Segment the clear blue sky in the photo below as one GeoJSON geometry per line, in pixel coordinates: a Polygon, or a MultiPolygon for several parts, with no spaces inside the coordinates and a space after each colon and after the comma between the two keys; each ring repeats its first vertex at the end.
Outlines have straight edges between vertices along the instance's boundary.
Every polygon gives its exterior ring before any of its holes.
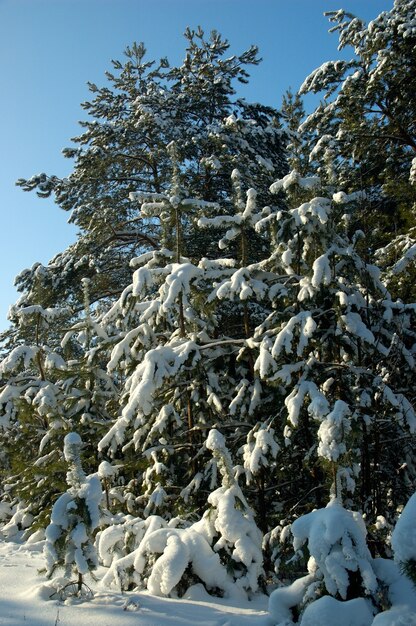
{"type": "Polygon", "coordinates": [[[290,85],[295,91],[310,72],[324,61],[339,58],[336,35],[329,35],[324,11],[344,8],[367,20],[392,7],[392,0],[0,0],[0,66],[1,86],[0,109],[0,203],[2,231],[0,250],[0,329],[7,327],[6,316],[9,305],[16,300],[17,295],[13,287],[14,276],[37,261],[45,263],[75,239],[76,230],[66,223],[68,216],[49,200],[41,200],[33,193],[25,193],[13,185],[17,179],[41,172],[63,176],[71,171],[71,161],[63,158],[61,151],[79,131],[77,123],[85,115],[79,104],[90,96],[85,82],[105,83],[104,72],[111,68],[110,59],[122,59],[123,49],[134,41],[144,41],[150,58],[168,56],[171,63],[179,63],[183,59],[184,45],[183,32],[186,26],[202,26],[207,32],[215,28],[230,40],[232,53],[241,52],[254,43],[260,47],[263,63],[253,70],[249,87],[241,87],[239,94],[247,99],[279,107],[282,95],[290,85]]]}

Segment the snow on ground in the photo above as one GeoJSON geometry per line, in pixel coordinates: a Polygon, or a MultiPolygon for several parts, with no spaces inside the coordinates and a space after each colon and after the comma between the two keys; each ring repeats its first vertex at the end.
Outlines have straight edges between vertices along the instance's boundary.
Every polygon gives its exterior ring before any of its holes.
{"type": "Polygon", "coordinates": [[[241,603],[237,606],[230,605],[230,601],[215,598],[215,604],[206,595],[206,603],[202,600],[205,592],[195,589],[192,600],[179,600],[160,598],[139,592],[118,593],[100,588],[99,582],[88,581],[95,593],[92,600],[79,603],[73,600],[46,600],[52,590],[45,576],[37,572],[46,565],[42,554],[43,542],[32,544],[20,544],[13,541],[0,541],[0,626],[178,626],[271,626],[272,623],[267,615],[267,599],[264,595],[252,602],[241,603]]]}

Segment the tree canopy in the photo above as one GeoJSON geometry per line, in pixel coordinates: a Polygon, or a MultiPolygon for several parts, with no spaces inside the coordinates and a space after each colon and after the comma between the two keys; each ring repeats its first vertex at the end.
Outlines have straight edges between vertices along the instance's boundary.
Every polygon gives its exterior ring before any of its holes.
{"type": "MultiPolygon", "coordinates": [[[[215,31],[207,38],[201,29],[186,31],[186,55],[181,67],[147,61],[143,44],[129,46],[124,63],[115,60],[105,88],[90,84],[93,99],[83,105],[91,117],[65,154],[74,161],[73,172],[65,179],[43,174],[17,183],[25,190],[53,197],[79,229],[77,241],[45,266],[39,264],[17,277],[21,296],[11,311],[12,328],[4,337],[0,397],[2,498],[18,507],[7,527],[46,528],[48,572],[59,566],[82,577],[97,566],[97,556],[108,569],[105,581],[122,589],[145,588],[158,595],[183,594],[189,586],[202,583],[212,594],[253,593],[278,577],[294,580],[300,570],[304,575],[289,589],[274,591],[269,609],[279,624],[293,624],[301,613],[307,619],[325,604],[356,600],[368,617],[389,606],[387,569],[381,563],[392,554],[389,536],[415,485],[415,305],[410,299],[414,269],[415,147],[415,0],[396,0],[393,8],[367,25],[342,10],[328,14],[343,47],[353,46],[353,59],[323,64],[306,79],[299,94],[286,93],[281,111],[236,98],[235,81],[248,81],[248,67],[259,64],[257,47],[226,58],[230,44],[215,31]],[[308,91],[324,92],[323,102],[306,118],[300,96],[308,91]]],[[[392,547],[409,575],[414,576],[414,559],[399,537],[392,547]]]]}

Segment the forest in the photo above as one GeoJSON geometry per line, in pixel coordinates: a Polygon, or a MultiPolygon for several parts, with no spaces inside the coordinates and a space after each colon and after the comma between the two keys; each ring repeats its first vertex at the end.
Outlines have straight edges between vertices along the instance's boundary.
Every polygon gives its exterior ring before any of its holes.
{"type": "Polygon", "coordinates": [[[46,264],[36,263],[16,276],[19,298],[9,311],[10,327],[0,335],[0,537],[44,540],[45,576],[59,581],[59,593],[88,596],[91,573],[104,566],[103,585],[120,590],[146,590],[154,596],[181,598],[198,587],[210,598],[254,598],[257,593],[269,594],[269,626],[416,625],[416,288],[416,0],[395,0],[393,7],[368,24],[341,9],[326,14],[348,60],[326,62],[307,77],[297,94],[288,89],[279,109],[236,97],[236,84],[249,81],[249,71],[261,61],[256,46],[230,57],[228,41],[216,31],[186,29],[183,65],[171,66],[168,59],[148,60],[144,43],[133,43],[106,74],[104,87],[89,82],[90,100],[82,105],[89,117],[64,153],[73,166],[67,178],[44,173],[16,181],[23,190],[54,201],[78,229],[76,241],[46,264]],[[303,95],[318,94],[314,109],[306,114],[303,95]]]}

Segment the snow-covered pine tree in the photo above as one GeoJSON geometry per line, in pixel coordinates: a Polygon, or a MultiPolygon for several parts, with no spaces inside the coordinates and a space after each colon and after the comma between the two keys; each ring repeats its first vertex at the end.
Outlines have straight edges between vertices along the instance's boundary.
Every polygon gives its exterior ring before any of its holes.
{"type": "Polygon", "coordinates": [[[190,525],[177,517],[168,522],[158,515],[150,515],[145,519],[128,517],[125,522],[105,529],[98,537],[99,553],[105,565],[110,566],[103,583],[125,589],[134,587],[145,588],[156,595],[190,596],[195,589],[200,594],[201,583],[212,595],[223,594],[227,597],[242,598],[257,592],[262,568],[261,533],[255,524],[253,514],[239,486],[230,455],[226,447],[224,437],[213,428],[206,439],[206,448],[212,452],[214,464],[221,476],[222,485],[209,495],[207,509],[201,519],[190,525]]]}
{"type": "MultiPolygon", "coordinates": [[[[295,515],[306,508],[323,505],[331,484],[334,495],[341,496],[342,483],[354,508],[365,511],[368,522],[375,521],[378,514],[394,518],[397,505],[406,501],[412,478],[406,483],[400,469],[413,473],[412,448],[416,423],[412,399],[412,380],[415,364],[412,352],[414,307],[392,299],[379,277],[379,270],[362,259],[357,251],[357,243],[362,235],[359,231],[349,238],[343,225],[348,219],[348,197],[341,193],[329,198],[312,194],[321,191],[319,177],[302,178],[296,171],[291,173],[271,186],[273,192],[287,192],[287,207],[274,212],[266,221],[274,220],[277,246],[271,257],[263,262],[264,268],[275,273],[275,282],[272,287],[274,310],[254,331],[253,342],[257,342],[259,353],[254,368],[262,380],[277,386],[280,409],[271,425],[283,434],[285,443],[279,454],[279,462],[284,470],[275,482],[284,484],[279,496],[285,501],[285,510],[295,515]]],[[[256,227],[261,229],[265,222],[259,221],[256,227]]]]}
{"type": "Polygon", "coordinates": [[[307,547],[307,574],[287,587],[281,587],[270,594],[269,609],[272,615],[279,623],[284,619],[293,620],[295,614],[305,615],[305,623],[313,623],[312,614],[315,618],[321,613],[321,623],[329,626],[328,612],[323,607],[330,607],[350,616],[345,623],[357,623],[349,613],[359,606],[366,616],[372,616],[376,609],[379,586],[371,555],[366,542],[366,526],[360,513],[345,510],[337,498],[333,498],[325,508],[315,510],[297,519],[292,525],[293,545],[296,559],[302,554],[303,546],[307,547]]]}
{"type": "Polygon", "coordinates": [[[275,391],[263,385],[258,374],[254,369],[255,353],[250,342],[253,331],[271,311],[270,284],[274,278],[273,274],[264,270],[263,263],[274,243],[271,231],[258,231],[255,226],[260,222],[267,223],[272,212],[269,206],[260,209],[256,190],[251,188],[244,192],[241,174],[236,168],[232,174],[236,210],[234,215],[220,213],[213,217],[204,216],[199,219],[198,225],[205,229],[215,224],[226,229],[218,243],[220,249],[236,257],[227,272],[216,276],[207,300],[215,305],[215,315],[218,327],[228,337],[235,337],[240,348],[231,359],[220,380],[230,382],[230,388],[223,382],[219,389],[219,396],[227,414],[227,444],[235,463],[242,452],[247,486],[258,514],[258,524],[265,533],[268,528],[268,519],[274,508],[270,498],[266,497],[267,482],[266,475],[269,464],[274,465],[279,447],[270,423],[274,413],[273,406],[275,391]]]}
{"type": "Polygon", "coordinates": [[[33,528],[44,527],[49,513],[51,501],[64,484],[64,469],[56,441],[65,429],[65,420],[63,407],[65,395],[65,385],[68,380],[68,366],[62,355],[54,346],[54,336],[49,336],[49,328],[66,316],[65,310],[54,308],[44,309],[40,304],[26,307],[21,306],[16,314],[19,324],[20,342],[12,348],[0,363],[0,375],[3,382],[0,394],[0,438],[3,455],[1,466],[1,481],[7,497],[18,503],[20,508],[25,504],[31,512],[33,528]],[[53,474],[54,480],[49,480],[53,474]]]}
{"type": "MultiPolygon", "coordinates": [[[[132,444],[143,456],[133,471],[140,480],[137,497],[145,516],[167,507],[174,515],[181,490],[189,485],[185,498],[201,483],[203,465],[198,457],[206,429],[224,414],[218,394],[220,384],[215,365],[220,357],[235,349],[233,338],[226,339],[223,348],[212,306],[206,303],[214,278],[231,272],[233,262],[229,259],[210,260],[203,258],[196,264],[181,254],[181,239],[182,223],[193,210],[216,211],[217,204],[186,197],[180,188],[175,187],[173,195],[134,193],[132,199],[141,203],[141,213],[155,218],[173,226],[167,242],[173,238],[174,250],[166,248],[145,254],[131,261],[134,271],[132,284],[128,286],[120,299],[99,321],[114,347],[107,368],[123,387],[121,415],[99,444],[100,449],[116,454],[121,445],[125,451],[132,444]]],[[[204,502],[206,496],[199,495],[200,503],[204,502]]]]}
{"type": "MultiPolygon", "coordinates": [[[[99,430],[101,423],[117,415],[118,391],[103,374],[109,360],[115,333],[108,342],[97,336],[98,328],[91,332],[92,343],[87,347],[86,328],[110,309],[130,283],[130,259],[146,252],[170,247],[176,255],[176,243],[168,240],[175,227],[174,223],[139,213],[140,203],[130,201],[129,192],[170,194],[174,163],[180,163],[175,175],[179,185],[184,181],[194,192],[193,197],[203,201],[219,199],[233,212],[231,172],[237,161],[243,164],[245,180],[264,190],[277,174],[284,172],[284,134],[280,128],[278,112],[268,107],[250,104],[236,97],[235,83],[248,81],[247,68],[258,63],[257,49],[253,47],[245,53],[227,58],[228,43],[217,32],[206,38],[201,30],[186,30],[186,63],[172,69],[164,59],[158,64],[146,60],[144,45],[134,45],[127,49],[125,63],[114,61],[114,73],[107,74],[108,84],[102,88],[90,84],[93,100],[84,106],[92,119],[82,123],[85,132],[74,140],[77,146],[66,151],[66,156],[74,159],[74,171],[63,180],[45,174],[18,182],[25,190],[36,189],[39,196],[54,195],[58,206],[71,213],[71,221],[77,225],[80,233],[76,242],[45,265],[37,264],[18,275],[17,285],[22,294],[18,304],[11,312],[13,327],[5,338],[3,348],[5,357],[19,344],[35,343],[19,323],[20,310],[33,306],[66,311],[65,322],[49,324],[48,341],[69,362],[66,411],[72,416],[69,426],[81,432],[99,430]],[[89,279],[90,318],[85,311],[83,279],[89,279]],[[167,146],[173,142],[176,155],[174,159],[167,146]],[[91,426],[78,424],[78,420],[87,420],[91,426]],[[64,351],[59,347],[64,338],[64,351]]],[[[215,232],[194,227],[199,208],[190,205],[181,214],[180,246],[183,254],[198,262],[203,254],[218,256],[215,232]]],[[[87,437],[93,448],[100,435],[87,437]]],[[[124,385],[124,374],[115,381],[124,385]]],[[[175,221],[175,208],[169,215],[175,221]]]]}
{"type": "Polygon", "coordinates": [[[99,445],[102,451],[108,450],[118,458],[121,448],[125,451],[132,445],[144,455],[135,467],[143,487],[138,489],[138,513],[162,513],[167,504],[171,514],[203,512],[207,495],[216,485],[216,477],[202,445],[209,429],[220,422],[234,461],[238,464],[238,451],[245,442],[244,455],[246,467],[240,469],[250,483],[251,496],[260,508],[260,526],[267,531],[267,508],[265,498],[266,469],[269,462],[274,463],[278,446],[268,423],[274,391],[262,395],[259,376],[254,373],[254,358],[248,343],[253,330],[271,310],[267,281],[275,277],[260,267],[260,261],[250,262],[269,252],[270,238],[255,232],[254,225],[269,213],[269,209],[258,212],[254,188],[244,193],[240,172],[233,170],[235,209],[229,215],[217,204],[190,198],[176,185],[173,195],[134,193],[132,199],[141,203],[141,213],[171,225],[168,241],[175,242],[176,248],[150,252],[132,260],[133,282],[110,311],[99,320],[114,347],[108,368],[124,386],[121,415],[99,445]],[[218,246],[228,254],[225,258],[191,260],[181,255],[181,222],[191,212],[199,215],[197,225],[204,230],[214,228],[223,233],[218,246]],[[229,258],[233,251],[237,258],[229,258]]]}
{"type": "Polygon", "coordinates": [[[391,11],[384,11],[368,24],[343,10],[327,12],[329,19],[333,24],[331,31],[339,33],[339,49],[351,49],[351,59],[327,62],[313,72],[303,83],[300,93],[323,93],[321,103],[302,125],[302,130],[313,135],[311,146],[311,159],[318,168],[322,179],[336,185],[339,191],[366,193],[365,203],[358,197],[354,225],[365,231],[367,239],[362,246],[363,255],[367,254],[367,248],[388,247],[379,253],[381,267],[388,268],[392,289],[404,299],[414,299],[415,256],[414,211],[416,192],[412,173],[416,150],[416,134],[415,130],[416,108],[414,96],[416,71],[414,18],[416,7],[415,0],[395,0],[391,11]]]}
{"type": "Polygon", "coordinates": [[[61,349],[73,357],[68,362],[67,380],[64,385],[65,396],[62,402],[62,409],[65,416],[66,429],[71,431],[77,428],[84,441],[83,457],[87,472],[96,466],[96,444],[101,433],[105,432],[109,422],[117,411],[118,405],[118,389],[111,377],[106,373],[106,360],[109,354],[102,355],[98,349],[98,339],[107,340],[108,338],[95,321],[95,316],[90,301],[90,279],[84,277],[81,281],[83,295],[84,315],[77,321],[67,327],[61,341],[61,349]]]}
{"type": "Polygon", "coordinates": [[[226,566],[228,571],[234,578],[238,587],[253,592],[257,591],[260,577],[263,573],[262,535],[254,520],[254,515],[243,494],[236,477],[230,453],[227,448],[224,436],[217,429],[212,429],[209,433],[205,445],[211,452],[222,478],[222,485],[208,496],[208,503],[212,506],[206,511],[199,525],[207,527],[207,535],[214,538],[215,542],[213,549],[218,553],[223,553],[222,561],[226,566]]]}
{"type": "Polygon", "coordinates": [[[30,503],[31,513],[34,518],[31,530],[44,526],[49,516],[52,501],[64,484],[65,470],[60,451],[63,438],[67,432],[77,428],[88,443],[84,454],[87,470],[91,472],[96,463],[96,445],[100,435],[107,427],[108,422],[116,412],[117,390],[97,357],[92,361],[95,351],[93,337],[97,330],[91,317],[88,292],[88,278],[83,288],[85,314],[83,318],[71,325],[72,312],[70,308],[44,308],[40,305],[25,306],[23,297],[13,308],[13,317],[18,325],[15,332],[18,343],[1,362],[0,371],[5,383],[0,394],[0,413],[2,417],[0,436],[5,456],[3,469],[3,484],[7,486],[7,496],[30,503]],[[22,456],[21,449],[27,446],[28,454],[22,456]]]}
{"type": "Polygon", "coordinates": [[[312,170],[309,160],[311,137],[311,133],[304,128],[301,134],[298,129],[305,120],[306,116],[302,98],[299,93],[293,94],[292,90],[289,88],[283,96],[281,109],[282,119],[282,123],[287,134],[289,142],[287,146],[287,158],[290,169],[298,171],[303,176],[310,175],[312,170]]]}
{"type": "MultiPolygon", "coordinates": [[[[53,194],[59,207],[71,213],[70,221],[78,227],[80,234],[76,242],[42,269],[42,287],[52,289],[55,299],[67,301],[77,307],[81,300],[80,278],[91,277],[91,302],[96,304],[117,298],[129,281],[129,260],[144,251],[160,247],[160,229],[157,221],[141,219],[136,204],[129,202],[129,193],[138,190],[150,193],[164,193],[170,188],[172,177],[172,162],[166,146],[175,141],[181,165],[180,178],[190,196],[209,201],[221,200],[231,206],[231,171],[239,163],[243,168],[246,184],[265,191],[275,177],[285,172],[284,139],[277,110],[258,104],[250,104],[236,96],[235,82],[248,82],[248,68],[259,63],[256,46],[239,55],[226,56],[230,46],[216,31],[206,38],[202,29],[185,31],[187,47],[184,63],[172,68],[164,58],[157,64],[147,59],[144,44],[134,44],[125,50],[126,62],[113,61],[114,73],[107,72],[108,85],[100,88],[91,83],[92,100],[83,105],[91,119],[81,122],[84,132],[73,140],[76,146],[63,152],[75,162],[73,172],[63,179],[43,174],[17,182],[25,190],[36,190],[40,198],[53,194]]],[[[188,256],[210,249],[210,239],[185,227],[183,237],[188,256]]],[[[40,288],[34,281],[35,270],[27,270],[18,278],[18,288],[27,293],[32,304],[40,288]]]]}
{"type": "Polygon", "coordinates": [[[47,577],[50,577],[58,569],[64,569],[65,577],[70,579],[73,573],[77,574],[76,585],[76,593],[81,596],[83,592],[84,577],[98,567],[98,563],[93,534],[100,522],[100,505],[102,498],[102,490],[97,474],[86,476],[81,466],[81,456],[82,440],[76,432],[67,434],[64,440],[64,456],[68,465],[67,480],[68,488],[53,505],[50,524],[46,529],[46,540],[44,550],[47,577]]]}

